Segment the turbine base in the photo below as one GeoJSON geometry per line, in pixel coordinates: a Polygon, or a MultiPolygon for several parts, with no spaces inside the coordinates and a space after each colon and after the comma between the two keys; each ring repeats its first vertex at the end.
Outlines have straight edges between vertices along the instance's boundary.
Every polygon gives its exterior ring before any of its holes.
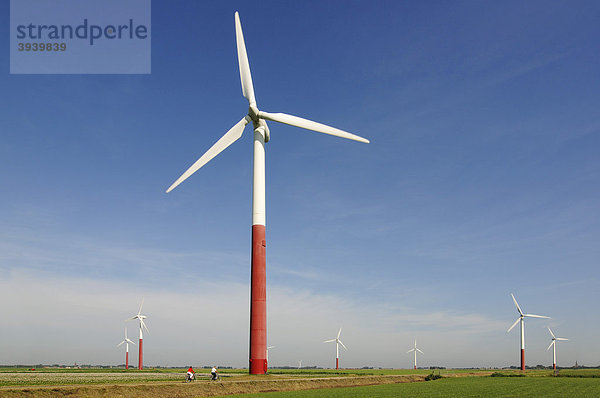
{"type": "Polygon", "coordinates": [[[524,349],[521,349],[521,370],[524,371],[525,369],[525,356],[524,349]]]}

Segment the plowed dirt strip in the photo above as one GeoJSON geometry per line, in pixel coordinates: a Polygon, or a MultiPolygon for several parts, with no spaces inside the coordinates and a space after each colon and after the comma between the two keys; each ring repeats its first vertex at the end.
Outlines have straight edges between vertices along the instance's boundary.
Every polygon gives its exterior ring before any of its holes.
{"type": "Polygon", "coordinates": [[[204,382],[184,383],[150,382],[142,384],[110,384],[78,386],[47,386],[25,387],[5,387],[0,390],[0,397],[84,397],[88,398],[97,397],[150,397],[211,397],[235,394],[331,388],[414,382],[424,380],[424,376],[414,375],[406,375],[400,376],[390,375],[388,376],[360,376],[292,379],[223,381],[224,382],[204,382]]]}

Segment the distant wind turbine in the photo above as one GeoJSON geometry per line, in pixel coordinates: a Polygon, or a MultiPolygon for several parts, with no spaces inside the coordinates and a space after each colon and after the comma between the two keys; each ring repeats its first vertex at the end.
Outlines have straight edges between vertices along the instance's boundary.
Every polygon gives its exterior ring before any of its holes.
{"type": "Polygon", "coordinates": [[[126,362],[125,360],[126,369],[128,369],[128,360],[129,348],[129,344],[134,344],[135,346],[135,343],[127,337],[127,329],[125,326],[125,339],[116,346],[118,347],[122,345],[122,344],[126,344],[126,362]]]}
{"type": "Polygon", "coordinates": [[[416,340],[415,338],[414,344],[414,348],[411,349],[407,351],[407,353],[414,352],[414,368],[416,371],[417,367],[417,351],[422,354],[424,354],[421,350],[417,348],[417,345],[416,340]]]}
{"type": "Polygon", "coordinates": [[[141,314],[143,304],[144,300],[142,298],[142,302],[140,306],[139,310],[137,314],[131,318],[127,319],[127,321],[132,320],[139,319],[139,346],[138,365],[138,369],[141,370],[143,369],[143,329],[145,328],[148,333],[149,331],[144,321],[148,317],[141,314]]]}
{"type": "Polygon", "coordinates": [[[336,338],[334,339],[324,341],[324,343],[335,342],[336,344],[336,369],[339,369],[339,345],[341,344],[343,348],[347,350],[346,346],[343,343],[340,339],[342,328],[340,327],[339,331],[336,338]]]}
{"type": "MultiPolygon", "coordinates": [[[[254,133],[253,147],[254,151],[252,195],[252,237],[250,305],[250,337],[249,374],[263,374],[267,372],[266,351],[267,342],[266,319],[266,219],[265,196],[265,144],[270,140],[270,131],[265,121],[272,121],[335,136],[365,143],[370,143],[367,139],[336,128],[295,116],[282,113],[270,113],[259,110],[255,96],[248,58],[238,11],[235,15],[236,40],[239,69],[243,96],[249,101],[248,113],[238,122],[192,165],[167,189],[168,193],[241,137],[247,124],[252,122],[254,133]]],[[[201,119],[210,118],[211,110],[202,110],[200,114],[201,119]]]]}
{"type": "Polygon", "coordinates": [[[515,322],[511,326],[507,331],[507,333],[511,331],[519,322],[520,324],[520,335],[521,353],[520,351],[521,357],[521,370],[525,370],[525,351],[524,328],[524,318],[526,317],[539,318],[543,318],[548,319],[551,317],[538,315],[528,314],[524,314],[521,309],[516,300],[513,294],[511,293],[512,298],[517,309],[519,313],[519,316],[515,322]]]}
{"type": "Polygon", "coordinates": [[[266,348],[266,359],[268,365],[268,351],[271,349],[276,347],[274,346],[269,346],[267,347],[266,348]]]}
{"type": "Polygon", "coordinates": [[[298,363],[298,369],[301,369],[302,365],[302,360],[299,360],[298,363]]]}
{"type": "Polygon", "coordinates": [[[557,364],[556,355],[556,349],[557,341],[568,341],[568,339],[566,338],[556,337],[552,331],[549,327],[547,327],[552,337],[552,341],[548,347],[547,350],[549,350],[551,346],[552,348],[553,346],[553,369],[556,370],[556,362],[557,364]]]}

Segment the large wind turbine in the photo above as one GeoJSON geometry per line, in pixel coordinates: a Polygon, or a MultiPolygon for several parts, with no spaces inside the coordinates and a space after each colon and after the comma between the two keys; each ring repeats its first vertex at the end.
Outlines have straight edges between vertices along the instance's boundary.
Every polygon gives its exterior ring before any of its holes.
{"type": "Polygon", "coordinates": [[[125,339],[116,346],[118,347],[125,343],[126,345],[126,357],[125,366],[127,370],[128,368],[128,363],[129,345],[130,343],[135,345],[135,343],[127,337],[127,328],[125,328],[125,339]]]}
{"type": "Polygon", "coordinates": [[[552,348],[553,346],[553,369],[556,370],[556,362],[557,364],[556,357],[556,349],[557,341],[568,341],[568,339],[566,338],[556,337],[549,327],[547,327],[552,337],[552,341],[548,347],[547,350],[549,350],[551,346],[552,348]]]}
{"type": "Polygon", "coordinates": [[[339,331],[336,338],[334,339],[324,341],[324,343],[335,342],[336,344],[336,369],[339,369],[339,347],[340,343],[347,351],[346,347],[340,339],[342,328],[340,327],[339,331]]]}
{"type": "Polygon", "coordinates": [[[139,310],[137,314],[131,318],[127,319],[127,321],[132,320],[139,319],[139,346],[138,365],[138,369],[141,370],[143,369],[143,330],[144,328],[149,332],[147,327],[144,321],[147,317],[147,316],[141,314],[143,303],[143,298],[139,310]]]}
{"type": "Polygon", "coordinates": [[[417,351],[422,354],[424,354],[421,350],[417,348],[417,345],[416,340],[415,338],[414,344],[414,348],[407,351],[407,353],[414,352],[414,368],[416,371],[417,367],[417,351]]]}
{"type": "Polygon", "coordinates": [[[513,294],[511,292],[511,296],[518,311],[520,315],[507,331],[507,333],[515,327],[520,322],[520,340],[521,346],[520,344],[521,350],[521,370],[525,370],[525,350],[524,329],[524,317],[540,318],[544,318],[548,319],[551,317],[538,315],[528,314],[524,314],[521,309],[516,300],[513,294]]]}
{"type": "Polygon", "coordinates": [[[243,96],[249,101],[249,107],[248,114],[237,123],[189,168],[167,189],[167,194],[221,152],[241,137],[246,125],[252,122],[254,130],[254,140],[252,212],[251,288],[249,374],[263,374],[267,371],[266,350],[267,335],[266,330],[266,241],[265,237],[266,223],[265,196],[265,144],[270,138],[270,132],[266,120],[273,121],[365,143],[370,142],[366,139],[336,128],[302,118],[282,113],[268,113],[259,110],[256,102],[247,54],[239,16],[236,11],[235,20],[237,51],[241,83],[243,96]]]}

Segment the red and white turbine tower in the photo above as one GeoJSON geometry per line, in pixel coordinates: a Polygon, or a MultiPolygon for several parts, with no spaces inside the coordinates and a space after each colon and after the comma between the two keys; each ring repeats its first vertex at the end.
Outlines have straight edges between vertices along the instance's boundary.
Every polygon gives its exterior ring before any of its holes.
{"type": "Polygon", "coordinates": [[[118,347],[122,345],[122,344],[126,344],[126,357],[125,366],[127,370],[128,368],[128,364],[129,348],[129,344],[135,344],[132,340],[128,339],[127,334],[127,328],[125,328],[125,339],[116,346],[118,347]]]}
{"type": "Polygon", "coordinates": [[[243,96],[248,100],[249,104],[248,114],[239,121],[167,189],[168,193],[221,152],[241,137],[246,125],[252,122],[254,130],[254,139],[252,211],[251,296],[250,309],[250,335],[249,370],[250,374],[264,374],[267,370],[266,349],[267,345],[266,318],[266,220],[265,197],[265,144],[270,140],[270,133],[266,121],[274,121],[322,133],[366,143],[368,140],[342,130],[292,115],[281,113],[269,113],[261,111],[257,107],[249,65],[239,14],[235,12],[235,19],[237,52],[243,96]]]}
{"type": "Polygon", "coordinates": [[[411,349],[407,351],[407,353],[414,352],[414,368],[416,371],[417,367],[417,352],[424,354],[421,350],[417,348],[417,345],[416,340],[415,338],[414,344],[414,348],[411,349]]]}
{"type": "Polygon", "coordinates": [[[552,337],[552,341],[548,347],[547,350],[549,350],[552,346],[553,348],[553,369],[556,370],[557,362],[556,351],[557,341],[566,341],[570,340],[566,338],[556,337],[552,331],[549,327],[547,327],[552,337]]]}
{"type": "Polygon", "coordinates": [[[519,313],[519,316],[515,322],[511,326],[507,331],[507,333],[511,331],[519,322],[520,324],[520,346],[521,366],[521,370],[525,371],[525,350],[524,327],[524,317],[539,318],[543,318],[548,319],[551,317],[529,314],[524,314],[521,309],[516,300],[513,294],[511,292],[511,296],[517,309],[519,313]]]}
{"type": "Polygon", "coordinates": [[[141,370],[143,369],[143,329],[145,328],[148,333],[149,331],[144,321],[148,317],[141,314],[143,303],[143,298],[141,303],[140,308],[138,312],[134,317],[127,319],[127,321],[132,320],[139,319],[139,346],[138,365],[138,369],[141,370]]]}
{"type": "Polygon", "coordinates": [[[335,339],[333,339],[324,341],[324,343],[335,342],[336,344],[336,369],[339,369],[339,345],[342,345],[343,348],[347,350],[346,346],[343,343],[340,338],[340,337],[342,329],[341,326],[335,339]]]}

